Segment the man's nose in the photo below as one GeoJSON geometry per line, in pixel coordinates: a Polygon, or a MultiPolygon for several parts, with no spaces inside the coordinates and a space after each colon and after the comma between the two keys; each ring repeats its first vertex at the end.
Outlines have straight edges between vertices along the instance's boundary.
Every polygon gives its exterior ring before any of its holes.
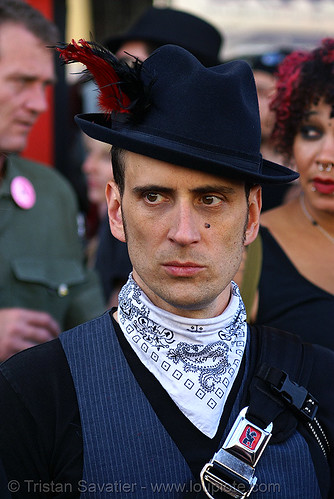
{"type": "Polygon", "coordinates": [[[168,234],[168,238],[172,241],[182,246],[190,245],[191,244],[196,243],[200,240],[201,236],[199,228],[199,217],[194,208],[186,203],[180,203],[175,206],[172,221],[171,227],[168,234]]]}
{"type": "Polygon", "coordinates": [[[27,108],[37,114],[41,114],[47,110],[48,106],[47,94],[46,89],[43,85],[36,83],[30,89],[27,99],[26,104],[27,108]]]}
{"type": "Polygon", "coordinates": [[[88,153],[82,165],[82,170],[87,174],[91,173],[94,168],[95,161],[94,159],[90,153],[88,153]]]}

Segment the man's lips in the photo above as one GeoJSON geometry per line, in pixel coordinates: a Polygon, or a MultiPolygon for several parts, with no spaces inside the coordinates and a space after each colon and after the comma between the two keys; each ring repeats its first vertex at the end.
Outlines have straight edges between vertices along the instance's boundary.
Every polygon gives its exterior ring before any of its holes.
{"type": "Polygon", "coordinates": [[[195,275],[202,271],[205,267],[193,262],[187,262],[183,263],[175,261],[171,262],[166,262],[163,266],[169,275],[180,277],[187,277],[195,275]]]}
{"type": "Polygon", "coordinates": [[[25,130],[30,131],[33,126],[35,122],[31,123],[32,122],[16,121],[16,126],[20,128],[25,130]]]}
{"type": "Polygon", "coordinates": [[[89,177],[88,176],[88,180],[87,182],[89,187],[91,188],[95,188],[100,187],[98,182],[93,179],[89,177]]]}
{"type": "Polygon", "coordinates": [[[325,179],[317,177],[313,179],[313,185],[316,190],[317,191],[322,194],[330,194],[334,193],[334,180],[330,179],[325,179]]]}

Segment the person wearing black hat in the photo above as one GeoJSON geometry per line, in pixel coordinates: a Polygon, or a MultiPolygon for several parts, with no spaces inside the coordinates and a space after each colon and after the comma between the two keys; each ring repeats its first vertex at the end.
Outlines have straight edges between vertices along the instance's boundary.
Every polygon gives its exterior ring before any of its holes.
{"type": "Polygon", "coordinates": [[[194,55],[207,67],[216,65],[221,62],[220,55],[223,46],[224,38],[222,33],[216,29],[213,25],[193,14],[183,11],[170,8],[161,8],[153,6],[148,8],[132,26],[124,33],[118,36],[110,37],[104,44],[111,52],[116,53],[121,49],[124,53],[126,50],[124,44],[133,41],[140,41],[146,43],[146,57],[160,46],[167,44],[172,44],[180,46],[186,49],[194,55]]]}
{"type": "Polygon", "coordinates": [[[321,380],[333,372],[333,353],[319,347],[304,347],[297,338],[281,331],[249,327],[237,285],[232,281],[244,249],[257,235],[261,203],[260,183],[292,181],[298,175],[287,168],[262,159],[260,152],[260,125],[255,85],[250,67],[242,60],[207,69],[185,49],[169,44],[158,49],[147,60],[130,67],[99,46],[83,41],[61,48],[63,60],[84,62],[101,89],[100,103],[104,113],[77,116],[76,121],[87,135],[112,145],[114,181],[108,183],[107,196],[110,224],[114,236],[127,242],[133,269],[119,295],[119,306],[92,321],[64,333],[57,340],[18,355],[0,366],[0,433],[0,455],[10,485],[21,498],[43,486],[55,489],[52,497],[156,497],[222,497],[221,491],[233,497],[327,497],[330,468],[324,454],[333,442],[333,390],[324,387],[321,380]]]}
{"type": "MultiPolygon", "coordinates": [[[[125,60],[132,64],[136,57],[143,61],[158,47],[169,43],[180,46],[190,51],[206,66],[213,66],[220,63],[220,53],[223,47],[224,37],[213,25],[193,14],[171,8],[161,8],[152,6],[147,9],[134,23],[130,28],[121,35],[109,37],[103,44],[120,59],[125,60]]],[[[104,216],[99,224],[97,232],[98,240],[95,257],[95,267],[101,281],[106,301],[111,305],[117,304],[118,292],[127,279],[131,266],[126,245],[115,238],[110,232],[108,218],[104,216]]],[[[96,86],[91,80],[82,85],[84,112],[94,112],[98,110],[96,86]]]]}

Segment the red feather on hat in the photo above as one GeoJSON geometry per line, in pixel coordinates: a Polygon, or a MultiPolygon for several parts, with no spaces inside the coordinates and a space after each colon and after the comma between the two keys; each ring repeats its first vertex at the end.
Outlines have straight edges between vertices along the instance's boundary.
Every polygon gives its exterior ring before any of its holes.
{"type": "Polygon", "coordinates": [[[60,53],[60,57],[67,63],[80,62],[86,66],[88,71],[92,74],[100,90],[99,99],[99,104],[101,109],[109,113],[113,111],[117,113],[130,113],[129,108],[131,104],[131,100],[121,89],[122,81],[120,81],[120,73],[124,73],[125,68],[130,69],[124,62],[118,60],[113,54],[103,47],[81,39],[77,42],[73,41],[64,48],[56,47],[60,53]]]}

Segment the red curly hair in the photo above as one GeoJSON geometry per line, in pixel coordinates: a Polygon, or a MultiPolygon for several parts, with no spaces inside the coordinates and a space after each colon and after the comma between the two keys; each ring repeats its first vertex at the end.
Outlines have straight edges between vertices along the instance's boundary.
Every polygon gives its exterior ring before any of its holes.
{"type": "Polygon", "coordinates": [[[311,51],[295,51],[288,55],[279,66],[277,75],[276,92],[270,107],[276,113],[276,121],[272,136],[273,140],[278,151],[288,159],[292,157],[292,149],[294,140],[304,116],[311,106],[318,103],[320,98],[324,98],[325,102],[333,106],[332,116],[334,116],[334,38],[325,38],[320,46],[311,51]]]}

